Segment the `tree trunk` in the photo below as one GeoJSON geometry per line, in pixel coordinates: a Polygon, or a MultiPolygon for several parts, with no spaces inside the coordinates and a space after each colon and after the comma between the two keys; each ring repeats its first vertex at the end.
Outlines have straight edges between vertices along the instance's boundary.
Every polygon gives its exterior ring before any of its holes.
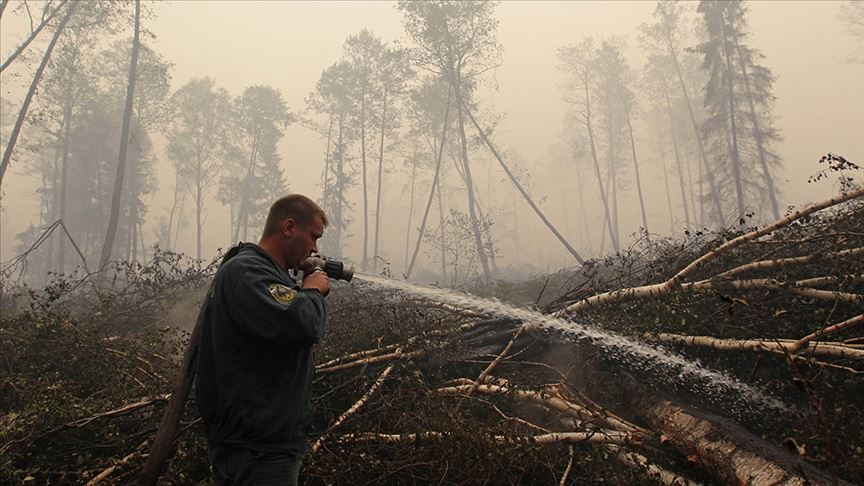
{"type": "MultiPolygon", "coordinates": [[[[527,192],[518,181],[506,165],[489,139],[476,120],[467,108],[463,106],[464,111],[468,116],[474,126],[496,159],[511,181],[538,216],[569,252],[580,264],[584,264],[584,261],[578,253],[551,223],[535,203],[527,192]]],[[[461,99],[457,100],[461,105],[461,99]]]]}
{"type": "Polygon", "coordinates": [[[203,193],[202,180],[203,174],[201,174],[202,163],[200,159],[196,168],[198,174],[196,174],[196,195],[195,193],[196,203],[196,260],[200,262],[201,260],[202,246],[202,237],[203,225],[202,221],[203,201],[203,193]]]}
{"type": "Polygon", "coordinates": [[[482,266],[485,283],[490,283],[491,279],[489,265],[480,232],[480,228],[475,209],[475,198],[473,181],[471,174],[467,151],[467,141],[464,126],[464,118],[460,84],[462,79],[457,74],[452,81],[453,88],[455,93],[457,111],[458,131],[460,137],[461,155],[468,197],[468,204],[469,214],[472,224],[476,249],[482,266]]]}
{"type": "MultiPolygon", "coordinates": [[[[619,215],[617,193],[617,170],[615,160],[615,150],[616,146],[611,128],[611,121],[607,127],[607,139],[608,143],[607,154],[607,180],[611,186],[611,191],[607,192],[610,198],[611,208],[611,219],[612,229],[615,235],[615,240],[620,244],[621,239],[620,236],[619,215]]],[[[611,118],[611,114],[608,118],[611,118]]]]}
{"type": "Polygon", "coordinates": [[[758,153],[763,174],[767,187],[768,196],[772,206],[772,212],[774,219],[780,219],[779,206],[773,179],[767,161],[766,151],[764,145],[763,133],[760,127],[753,97],[754,97],[751,86],[747,69],[737,37],[733,35],[733,41],[734,41],[742,71],[742,76],[745,86],[753,128],[753,136],[756,142],[758,153]]]}
{"type": "Polygon", "coordinates": [[[148,456],[143,466],[136,484],[140,486],[154,486],[159,478],[169,457],[174,439],[177,434],[179,425],[193,382],[196,373],[198,346],[200,341],[201,329],[206,307],[206,295],[200,308],[199,313],[184,354],[179,376],[176,381],[162,420],[155,436],[148,456]]]}
{"type": "Polygon", "coordinates": [[[733,178],[736,190],[736,198],[738,213],[737,215],[738,219],[737,223],[743,225],[746,211],[744,196],[744,191],[741,171],[742,167],[738,145],[738,141],[735,98],[734,87],[734,72],[731,60],[730,48],[725,25],[722,27],[723,33],[724,50],[726,65],[726,80],[729,110],[730,130],[730,156],[732,164],[732,170],[733,178]]]}
{"type": "Polygon", "coordinates": [[[413,216],[416,173],[416,164],[412,164],[412,168],[410,181],[409,210],[406,232],[403,269],[407,269],[409,262],[409,252],[411,228],[413,216]]]}
{"type": "Polygon", "coordinates": [[[68,21],[74,13],[80,3],[74,1],[67,10],[66,14],[57,29],[44,54],[41,62],[36,72],[25,97],[9,139],[6,146],[0,166],[0,187],[2,187],[4,176],[7,169],[11,162],[11,157],[26,116],[28,109],[47,64],[50,59],[53,50],[68,21]]]}
{"type": "MultiPolygon", "coordinates": [[[[617,239],[612,228],[611,218],[608,200],[604,189],[598,161],[594,136],[591,121],[590,102],[588,85],[586,82],[585,87],[585,105],[586,107],[585,122],[589,137],[593,164],[604,209],[604,214],[606,226],[615,251],[619,251],[619,247],[617,239]]],[[[603,247],[603,243],[601,239],[601,254],[603,247]]]]}
{"type": "Polygon", "coordinates": [[[639,168],[637,158],[632,124],[630,119],[629,108],[625,108],[624,112],[626,121],[627,122],[630,141],[635,173],[637,189],[640,205],[644,228],[646,236],[646,240],[650,245],[650,234],[642,191],[639,168]]]}
{"type": "Polygon", "coordinates": [[[664,401],[647,408],[646,414],[656,429],[666,437],[669,442],[706,467],[724,484],[778,484],[791,485],[832,484],[850,484],[812,466],[791,455],[733,423],[720,417],[664,401]]]}
{"type": "MultiPolygon", "coordinates": [[[[410,279],[423,236],[425,229],[434,194],[439,183],[444,148],[445,144],[450,112],[453,91],[448,89],[448,97],[445,112],[441,138],[437,156],[435,172],[420,227],[418,231],[418,235],[410,262],[405,273],[405,280],[410,279]]],[[[469,198],[469,202],[473,204],[473,198],[469,198]]],[[[474,209],[472,204],[471,213],[473,214],[474,209]]],[[[478,239],[478,249],[481,248],[478,239]]],[[[488,268],[484,267],[487,271],[487,279],[488,277],[488,268]]],[[[477,230],[475,221],[475,231],[477,230]]]]}
{"type": "Polygon", "coordinates": [[[670,236],[675,236],[676,230],[673,209],[671,202],[671,192],[669,186],[668,176],[668,172],[665,164],[666,160],[665,149],[661,154],[661,162],[663,174],[664,186],[666,194],[668,214],[669,214],[670,230],[670,236]]]}
{"type": "Polygon", "coordinates": [[[693,110],[689,95],[677,57],[677,54],[672,46],[671,39],[667,39],[667,43],[669,52],[674,64],[682,93],[684,97],[696,142],[699,151],[702,164],[709,183],[709,188],[711,192],[711,198],[717,212],[717,222],[720,228],[725,225],[725,218],[715,180],[713,174],[708,166],[707,158],[698,126],[693,110]]]}
{"type": "MultiPolygon", "coordinates": [[[[672,109],[668,91],[664,84],[664,94],[670,126],[670,131],[673,150],[677,170],[682,201],[685,217],[685,227],[689,229],[691,225],[687,196],[684,181],[684,174],[681,161],[676,134],[672,109]]],[[[692,184],[691,186],[691,195],[692,193],[692,184]]]]}
{"type": "Polygon", "coordinates": [[[136,0],[135,7],[134,36],[126,98],[126,102],[121,129],[120,151],[113,193],[110,218],[100,258],[99,270],[104,269],[109,260],[114,242],[118,225],[124,176],[126,165],[126,157],[128,145],[128,141],[133,104],[140,44],[140,0],[136,0]]]}
{"type": "Polygon", "coordinates": [[[343,194],[344,188],[342,179],[344,172],[344,155],[345,155],[343,134],[344,130],[344,110],[339,113],[338,138],[337,148],[339,155],[335,175],[336,186],[334,190],[334,195],[336,198],[334,206],[336,210],[334,220],[335,224],[334,253],[338,255],[341,254],[341,242],[343,226],[343,194]]]}
{"type": "Polygon", "coordinates": [[[331,153],[332,135],[334,120],[334,116],[331,111],[329,118],[329,123],[327,135],[327,143],[325,151],[325,162],[323,174],[322,189],[322,195],[321,206],[328,210],[330,206],[328,202],[329,194],[329,175],[331,163],[331,153]]]}
{"type": "MultiPolygon", "coordinates": [[[[72,77],[70,73],[69,83],[66,88],[63,112],[64,112],[64,130],[62,152],[62,160],[59,197],[59,216],[60,220],[66,223],[66,200],[68,177],[69,153],[71,134],[72,104],[72,95],[71,91],[72,83],[72,77]]],[[[65,238],[61,238],[58,245],[58,269],[61,274],[65,271],[65,238]]]]}
{"type": "MultiPolygon", "coordinates": [[[[172,234],[174,223],[174,219],[178,204],[182,196],[182,193],[180,187],[181,183],[180,172],[175,167],[175,189],[173,201],[169,214],[166,238],[165,243],[169,249],[173,250],[172,243],[172,234]]],[[[233,218],[233,209],[230,212],[233,218]]],[[[231,226],[233,229],[233,221],[232,222],[231,226]]],[[[178,225],[178,232],[179,230],[179,223],[178,225]]]]}
{"type": "MultiPolygon", "coordinates": [[[[0,73],[8,67],[29,45],[39,34],[44,27],[51,22],[63,6],[67,4],[65,0],[57,5],[47,17],[43,18],[38,26],[31,33],[28,37],[0,66],[0,73]]],[[[5,8],[8,3],[8,0],[4,0],[1,8],[5,8]]]]}
{"type": "Polygon", "coordinates": [[[441,265],[442,279],[445,283],[447,280],[447,262],[446,255],[447,245],[445,236],[444,225],[445,220],[443,200],[443,190],[444,184],[441,182],[438,189],[437,194],[439,214],[439,236],[441,255],[441,265]]]}
{"type": "Polygon", "coordinates": [[[245,241],[247,237],[248,225],[248,215],[249,193],[251,190],[251,181],[254,175],[255,162],[257,158],[258,144],[258,133],[256,133],[253,140],[247,173],[243,180],[237,223],[233,240],[238,241],[240,237],[240,228],[243,227],[242,239],[245,241]]]}
{"type": "Polygon", "coordinates": [[[380,215],[381,208],[382,194],[383,158],[384,152],[385,130],[387,102],[387,87],[385,86],[383,94],[383,99],[381,121],[379,151],[379,161],[377,179],[376,204],[375,217],[375,229],[373,251],[373,273],[377,273],[377,266],[379,258],[380,215]]]}
{"type": "Polygon", "coordinates": [[[593,254],[593,250],[590,229],[585,208],[584,197],[583,198],[584,179],[577,168],[577,177],[579,190],[578,191],[579,201],[585,235],[585,240],[587,244],[589,255],[593,254]]]}
{"type": "Polygon", "coordinates": [[[362,270],[366,271],[368,267],[368,195],[367,172],[366,149],[366,135],[365,131],[366,123],[366,96],[365,87],[361,96],[361,154],[362,176],[363,210],[363,243],[362,270]]]}

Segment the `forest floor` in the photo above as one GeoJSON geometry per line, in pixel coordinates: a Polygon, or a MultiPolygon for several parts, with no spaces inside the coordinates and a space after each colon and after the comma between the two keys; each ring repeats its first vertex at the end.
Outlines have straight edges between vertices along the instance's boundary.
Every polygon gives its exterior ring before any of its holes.
{"type": "MultiPolygon", "coordinates": [[[[318,367],[313,399],[315,422],[300,479],[307,484],[678,484],[768,483],[768,472],[791,482],[864,484],[864,336],[861,313],[864,288],[864,198],[851,187],[844,201],[807,214],[790,213],[784,225],[689,233],[684,240],[645,239],[620,254],[524,282],[502,282],[459,289],[480,298],[491,298],[627,339],[659,354],[682,357],[677,365],[642,357],[579,332],[472,307],[446,304],[416,294],[364,283],[338,284],[330,297],[327,337],[316,349],[318,367]],[[692,363],[718,372],[736,386],[721,386],[689,369],[692,363]]],[[[145,459],[175,379],[200,298],[216,267],[198,268],[179,254],[161,252],[148,264],[116,264],[110,282],[82,275],[58,276],[43,288],[6,285],[0,303],[0,482],[6,484],[131,483],[145,459]]],[[[166,484],[206,484],[209,478],[204,433],[193,398],[188,402],[173,455],[161,481],[166,484]]]]}

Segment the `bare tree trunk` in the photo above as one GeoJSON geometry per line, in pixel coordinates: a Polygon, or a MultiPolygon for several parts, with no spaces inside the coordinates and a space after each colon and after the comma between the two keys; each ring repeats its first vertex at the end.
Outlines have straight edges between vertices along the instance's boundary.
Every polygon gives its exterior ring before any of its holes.
{"type": "Polygon", "coordinates": [[[585,233],[585,240],[587,244],[589,255],[593,254],[593,250],[590,230],[590,226],[588,222],[583,195],[584,180],[579,170],[577,168],[578,191],[580,208],[581,212],[583,225],[585,233]]]}
{"type": "MultiPolygon", "coordinates": [[[[545,225],[549,228],[562,244],[580,264],[584,264],[584,261],[578,253],[551,223],[535,203],[527,192],[518,181],[506,165],[489,139],[476,120],[467,108],[463,106],[465,112],[484,141],[511,181],[545,225]]],[[[461,105],[461,99],[457,100],[461,105]]]]}
{"type": "Polygon", "coordinates": [[[57,29],[44,54],[41,62],[36,72],[25,97],[9,139],[6,146],[0,166],[0,186],[2,186],[3,179],[6,171],[11,162],[11,157],[26,116],[29,106],[56,44],[68,21],[74,13],[80,3],[74,1],[67,10],[66,14],[57,29]]]}
{"type": "MultiPolygon", "coordinates": [[[[72,95],[71,91],[72,85],[71,74],[66,89],[64,104],[64,129],[62,153],[62,163],[60,184],[59,205],[59,216],[60,220],[66,223],[66,199],[68,178],[69,150],[71,135],[72,103],[72,95]]],[[[61,238],[58,245],[58,269],[62,274],[65,270],[65,239],[61,238]]]]}
{"type": "Polygon", "coordinates": [[[606,193],[610,196],[611,210],[611,219],[612,229],[615,235],[615,240],[620,244],[621,239],[620,236],[619,215],[617,193],[617,171],[615,159],[615,140],[614,142],[610,124],[607,128],[607,138],[608,142],[607,155],[607,180],[611,186],[611,190],[606,193]]]}
{"type": "MultiPolygon", "coordinates": [[[[590,101],[587,82],[585,88],[585,103],[586,107],[585,122],[589,137],[593,163],[600,193],[604,208],[604,214],[606,226],[615,251],[619,251],[619,245],[616,236],[613,231],[612,226],[610,211],[608,200],[604,189],[597,156],[595,140],[591,123],[590,101]]],[[[601,238],[601,255],[603,248],[603,241],[601,238]]]]}
{"type": "Polygon", "coordinates": [[[329,179],[331,148],[332,136],[334,117],[332,113],[330,113],[327,137],[327,143],[325,151],[325,164],[323,173],[322,194],[322,207],[328,208],[327,199],[329,196],[329,179]]]}
{"type": "Polygon", "coordinates": [[[242,238],[246,241],[248,229],[248,215],[249,193],[251,189],[251,181],[254,175],[255,162],[257,158],[258,146],[258,132],[253,138],[253,142],[251,150],[248,169],[242,185],[242,192],[238,212],[237,227],[236,225],[234,240],[237,241],[240,236],[240,228],[243,227],[242,238]]]}
{"type": "Polygon", "coordinates": [[[738,219],[737,223],[743,225],[746,209],[744,198],[744,193],[741,170],[741,162],[737,137],[736,109],[733,78],[734,74],[728,42],[727,34],[725,26],[722,27],[723,32],[724,50],[727,74],[726,79],[729,109],[730,131],[730,138],[731,142],[730,151],[733,178],[736,190],[736,197],[738,213],[737,215],[738,219]]]}
{"type": "Polygon", "coordinates": [[[633,129],[630,117],[629,108],[625,108],[624,111],[626,122],[627,122],[632,154],[633,159],[636,182],[644,228],[646,236],[646,240],[650,245],[650,233],[647,221],[647,218],[641,185],[640,174],[637,159],[633,129]]]}
{"type": "MultiPolygon", "coordinates": [[[[179,170],[175,169],[175,188],[172,206],[169,212],[169,216],[167,229],[166,240],[165,242],[169,249],[172,249],[172,234],[174,223],[175,212],[176,212],[179,201],[182,196],[182,192],[180,188],[181,180],[179,170]]],[[[232,222],[231,226],[233,229],[233,210],[230,211],[232,218],[232,222]]]]}
{"type": "Polygon", "coordinates": [[[162,420],[155,436],[148,456],[143,466],[136,484],[140,486],[151,486],[155,485],[164,468],[165,462],[169,457],[174,439],[176,435],[197,369],[197,357],[206,302],[206,297],[205,302],[201,305],[197,319],[185,350],[179,376],[176,381],[162,420]]]}
{"type": "Polygon", "coordinates": [[[439,183],[439,187],[437,193],[439,216],[439,236],[441,255],[441,265],[442,279],[445,283],[447,280],[447,262],[446,255],[447,245],[445,237],[444,224],[445,220],[443,200],[443,188],[444,186],[443,181],[439,183]]]}
{"type": "Polygon", "coordinates": [[[674,445],[705,466],[724,484],[776,484],[793,485],[826,484],[850,484],[817,469],[723,418],[703,412],[687,409],[667,401],[648,407],[647,415],[656,428],[674,445]]]}
{"type": "Polygon", "coordinates": [[[118,224],[127,154],[130,125],[133,108],[134,93],[137,76],[137,68],[140,45],[140,0],[136,0],[135,7],[134,35],[127,90],[126,101],[121,130],[120,150],[116,176],[114,184],[110,217],[100,259],[99,269],[104,269],[110,257],[116,234],[118,224]]]}
{"type": "Polygon", "coordinates": [[[200,173],[202,165],[200,159],[196,167],[197,174],[196,175],[196,192],[195,196],[196,202],[196,209],[196,260],[200,262],[201,260],[202,246],[202,237],[203,225],[202,221],[203,201],[203,193],[202,180],[203,174],[200,173]]]}
{"type": "MultiPolygon", "coordinates": [[[[51,22],[63,6],[67,5],[67,1],[64,0],[55,7],[48,16],[43,18],[38,26],[31,33],[28,37],[0,66],[0,73],[8,67],[29,45],[39,34],[44,27],[51,22]]],[[[4,10],[9,0],[5,0],[0,7],[0,15],[2,15],[2,8],[4,10]]]]}
{"type": "MultiPolygon", "coordinates": [[[[441,138],[437,156],[435,172],[429,195],[419,230],[418,235],[410,262],[405,273],[405,280],[410,279],[423,236],[425,229],[434,194],[439,183],[444,148],[445,144],[450,112],[453,91],[448,89],[448,97],[445,112],[441,138]]],[[[473,204],[471,210],[473,215],[473,204]]],[[[487,270],[487,278],[488,276],[488,268],[487,270]]],[[[470,202],[473,202],[473,198],[470,202]]]]}
{"type": "Polygon", "coordinates": [[[336,169],[336,181],[337,185],[334,194],[336,198],[335,204],[336,212],[334,220],[337,224],[335,226],[335,239],[334,251],[336,255],[341,254],[341,248],[343,224],[343,196],[342,191],[344,190],[342,178],[344,169],[344,155],[345,155],[343,134],[344,128],[344,110],[339,113],[338,138],[337,148],[339,151],[339,156],[336,169]]]}
{"type": "Polygon", "coordinates": [[[748,100],[750,113],[753,125],[753,135],[756,142],[759,157],[764,179],[766,183],[769,200],[771,201],[773,215],[774,219],[780,219],[779,206],[776,195],[776,191],[773,179],[767,161],[766,151],[764,145],[763,134],[760,128],[757,113],[754,102],[752,89],[746,65],[743,58],[742,51],[737,38],[733,32],[733,41],[734,41],[742,71],[742,75],[748,100]]]}
{"type": "Polygon", "coordinates": [[[707,158],[700,133],[684,78],[677,58],[677,54],[672,46],[671,39],[667,39],[668,50],[672,59],[688,111],[692,126],[694,135],[700,155],[703,167],[709,183],[709,189],[711,192],[711,198],[717,212],[717,222],[720,227],[725,226],[725,218],[715,180],[713,174],[708,166],[707,158]]]}
{"type": "Polygon", "coordinates": [[[412,164],[412,168],[410,182],[409,205],[409,211],[406,232],[403,269],[407,269],[409,262],[409,252],[411,228],[413,216],[416,173],[416,164],[412,164]]]}
{"type": "MultiPolygon", "coordinates": [[[[664,82],[664,94],[670,126],[670,131],[675,161],[677,170],[682,201],[685,217],[685,227],[690,228],[691,224],[686,191],[684,181],[684,173],[682,169],[682,165],[678,146],[677,137],[675,130],[674,119],[668,92],[664,82]]],[[[692,193],[692,183],[691,185],[691,195],[692,193]]]]}
{"type": "Polygon", "coordinates": [[[368,195],[367,172],[366,147],[366,96],[365,87],[361,96],[361,154],[362,176],[363,210],[363,243],[362,270],[366,271],[368,267],[368,195]]]}
{"type": "Polygon", "coordinates": [[[471,174],[467,151],[467,141],[464,126],[464,116],[460,84],[462,80],[457,77],[451,81],[455,92],[457,112],[458,132],[460,137],[462,162],[468,197],[468,204],[469,214],[472,224],[476,249],[482,266],[484,277],[484,281],[488,284],[491,280],[489,265],[480,232],[480,228],[475,209],[475,198],[473,182],[471,174]]]}
{"type": "Polygon", "coordinates": [[[661,157],[662,170],[663,172],[664,186],[666,194],[668,212],[669,216],[670,228],[670,235],[674,236],[676,232],[673,209],[671,202],[671,192],[669,186],[668,176],[668,172],[665,163],[666,161],[665,150],[661,157]]]}
{"type": "Polygon", "coordinates": [[[375,229],[373,251],[373,273],[377,272],[377,266],[379,254],[380,217],[382,194],[383,157],[384,153],[385,130],[387,103],[387,87],[385,86],[383,94],[379,150],[379,161],[377,179],[376,203],[375,218],[375,229]]]}

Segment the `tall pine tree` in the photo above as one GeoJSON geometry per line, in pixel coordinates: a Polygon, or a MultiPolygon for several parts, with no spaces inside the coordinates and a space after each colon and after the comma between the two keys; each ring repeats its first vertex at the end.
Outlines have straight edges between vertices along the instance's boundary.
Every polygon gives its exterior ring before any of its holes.
{"type": "Polygon", "coordinates": [[[747,9],[743,3],[735,1],[703,1],[697,9],[705,24],[706,40],[697,47],[703,58],[703,67],[709,75],[705,90],[705,105],[709,115],[702,125],[702,134],[708,148],[709,170],[713,171],[717,179],[717,188],[727,206],[731,207],[741,223],[748,211],[759,210],[764,206],[770,206],[773,216],[780,217],[775,173],[780,164],[779,157],[770,145],[780,138],[770,114],[774,99],[772,91],[774,77],[769,69],[758,63],[765,57],[747,44],[747,9]]]}

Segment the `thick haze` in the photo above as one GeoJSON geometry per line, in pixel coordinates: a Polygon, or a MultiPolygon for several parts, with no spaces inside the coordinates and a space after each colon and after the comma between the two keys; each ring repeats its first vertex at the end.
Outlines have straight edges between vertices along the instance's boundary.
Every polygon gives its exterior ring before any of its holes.
{"type": "MultiPolygon", "coordinates": [[[[593,233],[591,247],[584,238],[573,173],[557,160],[554,166],[549,154],[560,153],[560,136],[567,111],[560,87],[565,77],[559,70],[558,48],[575,43],[585,35],[622,36],[627,40],[626,55],[632,69],[640,70],[646,60],[637,40],[638,25],[652,20],[655,2],[502,2],[496,9],[499,42],[503,48],[501,64],[481,88],[479,100],[482,111],[504,115],[493,136],[508,163],[530,173],[530,192],[544,211],[584,257],[597,255],[603,213],[599,201],[585,200],[593,233]]],[[[411,45],[394,4],[382,2],[229,2],[177,1],[150,5],[154,15],[143,24],[155,37],[144,42],[173,64],[172,91],[195,77],[209,76],[236,97],[247,86],[265,84],[278,89],[292,112],[301,112],[322,71],[340,59],[345,38],[367,28],[386,42],[411,45]]],[[[774,72],[775,121],[784,139],[774,145],[783,162],[778,173],[782,207],[819,200],[837,191],[833,180],[808,185],[807,178],[819,170],[818,159],[827,152],[840,154],[861,165],[864,161],[864,64],[847,62],[849,57],[863,49],[838,21],[839,2],[749,2],[749,44],[766,55],[762,63],[774,72]]],[[[501,268],[531,262],[534,271],[551,270],[576,263],[524,202],[484,148],[471,161],[481,203],[495,222],[493,232],[501,253],[501,268]]],[[[326,140],[296,123],[288,128],[278,147],[290,191],[319,198],[326,140]]],[[[13,164],[6,175],[3,188],[0,260],[7,261],[17,253],[16,235],[38,221],[37,179],[25,175],[21,162],[13,164]]],[[[397,275],[403,269],[408,200],[402,157],[394,149],[384,158],[387,168],[382,216],[383,255],[397,275]]],[[[644,127],[653,122],[640,115],[635,128],[651,233],[671,233],[662,170],[644,127]]],[[[164,136],[152,134],[158,171],[158,191],[144,200],[150,205],[144,225],[144,240],[148,247],[155,242],[156,218],[169,210],[175,178],[164,149],[164,136]]],[[[231,243],[226,209],[213,199],[207,206],[203,240],[205,260],[231,243]]],[[[2,74],[3,106],[18,109],[35,64],[18,63],[2,74]]],[[[631,177],[621,193],[621,234],[626,246],[642,222],[631,177]]],[[[25,17],[9,15],[18,2],[13,1],[3,18],[0,54],[4,60],[30,29],[25,17]]],[[[360,185],[349,192],[354,206],[343,257],[360,261],[360,185]]],[[[416,234],[418,208],[425,202],[430,178],[426,173],[417,189],[412,239],[416,234]]],[[[194,225],[183,228],[178,249],[194,255],[194,225]]],[[[464,189],[446,197],[465,207],[464,189]]],[[[43,36],[30,49],[44,50],[47,36],[43,36]]],[[[433,270],[436,265],[426,257],[420,266],[433,270]]],[[[433,210],[430,220],[437,226],[437,212],[433,210]]],[[[10,134],[4,125],[3,145],[10,134]]],[[[701,92],[693,100],[701,105],[701,92]]]]}

